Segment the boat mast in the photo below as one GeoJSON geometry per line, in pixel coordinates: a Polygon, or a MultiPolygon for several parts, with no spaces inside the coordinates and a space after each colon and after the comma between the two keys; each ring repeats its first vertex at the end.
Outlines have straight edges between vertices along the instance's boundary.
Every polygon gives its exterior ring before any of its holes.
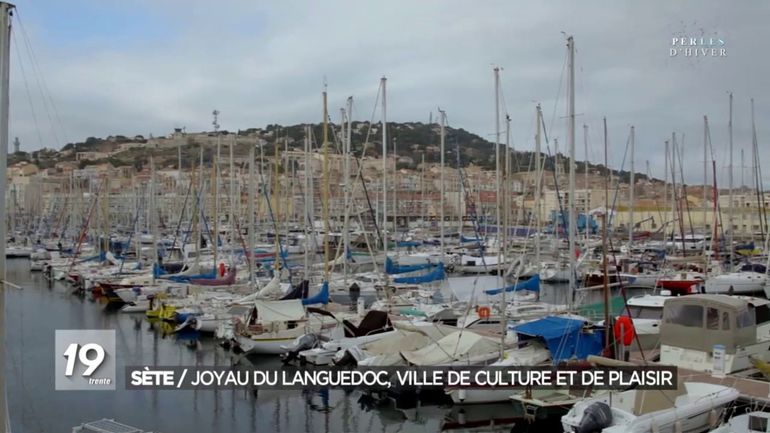
{"type": "Polygon", "coordinates": [[[255,172],[254,168],[255,162],[255,149],[253,145],[249,147],[249,162],[248,201],[247,205],[249,217],[248,222],[248,254],[247,256],[249,272],[249,282],[252,287],[255,281],[254,274],[254,267],[255,259],[254,255],[255,233],[255,208],[254,204],[255,194],[255,172]]]}
{"type": "Polygon", "coordinates": [[[439,230],[440,230],[440,259],[443,264],[445,258],[444,221],[444,182],[445,136],[445,128],[446,116],[445,111],[439,109],[440,121],[440,187],[441,187],[439,208],[440,212],[439,230]]]}
{"type": "Polygon", "coordinates": [[[576,282],[576,259],[575,255],[576,251],[575,238],[576,225],[575,212],[575,103],[574,80],[575,67],[574,58],[575,51],[574,40],[572,36],[569,36],[567,42],[569,53],[568,57],[569,71],[568,94],[568,136],[569,144],[569,194],[568,199],[569,225],[568,229],[569,243],[570,270],[569,279],[569,299],[568,301],[571,305],[576,282]]]}
{"type": "MultiPolygon", "coordinates": [[[[0,330],[4,330],[5,319],[6,257],[6,184],[8,137],[9,105],[9,67],[11,27],[10,18],[13,5],[0,1],[0,246],[0,330]]],[[[0,375],[0,426],[10,433],[5,387],[5,350],[0,350],[0,375]]],[[[0,347],[5,348],[5,332],[0,332],[0,347]]]]}
{"type": "Polygon", "coordinates": [[[312,200],[313,194],[313,188],[309,181],[313,170],[312,161],[310,157],[310,125],[305,125],[305,182],[304,188],[305,194],[305,245],[303,281],[309,281],[310,277],[310,236],[315,236],[313,232],[313,219],[310,215],[311,213],[310,209],[313,204],[312,200]]]}
{"type": "Polygon", "coordinates": [[[589,196],[588,175],[589,167],[588,144],[588,125],[583,124],[584,137],[584,201],[585,205],[583,210],[584,214],[585,228],[585,248],[588,248],[589,232],[589,215],[588,215],[590,203],[589,196]]]}
{"type": "Polygon", "coordinates": [[[425,154],[426,153],[422,152],[421,157],[421,165],[420,188],[420,200],[421,224],[425,225],[425,213],[426,209],[425,200],[425,189],[424,185],[425,179],[425,154]]]}
{"type": "Polygon", "coordinates": [[[502,200],[504,213],[504,219],[501,251],[498,256],[502,258],[498,260],[498,275],[503,284],[501,287],[503,288],[501,296],[501,355],[504,350],[507,331],[507,308],[505,280],[502,276],[502,267],[500,262],[504,259],[508,244],[508,231],[509,223],[508,219],[510,207],[508,203],[509,197],[508,186],[508,182],[510,158],[510,116],[506,113],[506,130],[505,153],[505,160],[503,174],[503,196],[502,200]]]}
{"type": "Polygon", "coordinates": [[[759,227],[762,238],[765,240],[767,212],[764,203],[764,189],[762,183],[761,168],[757,135],[754,112],[754,100],[752,97],[751,102],[752,130],[752,164],[753,168],[752,173],[752,187],[755,188],[759,211],[760,221],[759,227]]]}
{"type": "Polygon", "coordinates": [[[542,173],[541,150],[541,137],[542,115],[541,105],[539,103],[536,107],[536,126],[535,149],[535,161],[536,165],[535,170],[535,222],[536,226],[535,249],[535,257],[536,265],[540,267],[541,243],[540,235],[541,227],[541,208],[542,204],[541,200],[542,190],[542,173]]]}
{"type": "MultiPolygon", "coordinates": [[[[602,245],[603,261],[602,265],[603,271],[603,291],[604,313],[604,320],[605,326],[609,326],[610,322],[609,301],[609,273],[608,266],[609,258],[607,244],[607,233],[609,206],[609,184],[607,176],[604,183],[605,188],[604,201],[604,206],[605,210],[602,214],[602,245]]],[[[604,144],[604,161],[605,169],[608,169],[608,144],[607,123],[606,116],[603,120],[604,144]]],[[[610,347],[610,332],[605,331],[605,348],[610,347]]]]}
{"type": "Polygon", "coordinates": [[[398,255],[397,228],[397,216],[398,212],[397,201],[397,166],[397,137],[394,136],[392,140],[393,140],[393,159],[392,170],[393,168],[392,197],[393,229],[393,233],[392,237],[394,240],[394,250],[398,255]]]}
{"type": "Polygon", "coordinates": [[[229,172],[230,177],[229,182],[230,193],[229,208],[230,238],[229,246],[230,250],[230,261],[234,266],[234,247],[238,235],[236,232],[236,194],[235,179],[234,156],[234,148],[237,143],[237,134],[232,134],[233,139],[230,144],[229,151],[229,172]]]}
{"type": "Polygon", "coordinates": [[[199,158],[199,182],[197,196],[198,196],[197,205],[194,222],[195,242],[195,264],[196,272],[198,272],[200,265],[200,254],[202,235],[202,229],[205,201],[204,189],[205,185],[203,169],[203,147],[200,147],[199,158]]]}
{"type": "Polygon", "coordinates": [[[386,92],[387,78],[383,76],[381,79],[382,103],[382,165],[382,223],[381,225],[382,229],[384,260],[387,260],[388,247],[387,243],[388,239],[387,232],[387,161],[387,109],[386,92]]]}
{"type": "Polygon", "coordinates": [[[729,190],[728,221],[729,230],[728,233],[728,255],[729,259],[728,266],[728,271],[733,272],[733,264],[734,254],[733,250],[734,234],[734,213],[733,180],[733,94],[729,92],[729,121],[728,125],[729,135],[729,151],[728,186],[729,190]]]}
{"type": "Polygon", "coordinates": [[[678,154],[678,147],[675,133],[672,133],[670,166],[671,170],[672,184],[672,195],[671,210],[674,219],[678,221],[682,247],[682,255],[686,257],[687,251],[684,225],[684,219],[681,210],[681,205],[677,196],[676,167],[676,157],[678,154]]]}
{"type": "Polygon", "coordinates": [[[304,264],[303,281],[309,281],[311,236],[314,236],[314,221],[311,216],[312,198],[313,194],[311,180],[312,173],[311,150],[311,127],[305,124],[304,129],[305,136],[304,143],[304,189],[305,195],[304,199],[305,215],[304,219],[305,223],[304,264]]]}
{"type": "Polygon", "coordinates": [[[345,155],[344,164],[344,214],[343,249],[343,271],[346,287],[348,279],[348,254],[350,246],[349,220],[350,216],[350,205],[351,201],[350,192],[350,173],[352,130],[352,122],[353,96],[347,97],[347,106],[345,111],[347,122],[347,126],[345,130],[344,145],[344,151],[345,155]]]}
{"type": "Polygon", "coordinates": [[[151,250],[152,256],[148,262],[151,263],[156,263],[158,260],[158,250],[157,246],[160,238],[158,230],[159,221],[157,221],[158,216],[157,199],[157,188],[155,176],[155,169],[154,158],[150,155],[150,196],[149,200],[150,214],[149,220],[151,237],[153,242],[151,250]]]}
{"type": "MultiPolygon", "coordinates": [[[[706,233],[707,209],[708,190],[707,192],[708,178],[707,164],[708,154],[708,123],[707,116],[703,115],[704,123],[703,148],[703,176],[702,207],[704,230],[704,237],[706,233]]],[[[707,242],[705,242],[705,236],[704,238],[704,253],[705,255],[707,242]]]]}
{"type": "Polygon", "coordinates": [[[668,244],[666,240],[666,226],[669,222],[668,215],[668,140],[666,140],[666,149],[664,152],[664,156],[665,160],[663,164],[663,225],[661,228],[663,231],[664,242],[665,248],[668,252],[668,244]]]}
{"type": "Polygon", "coordinates": [[[214,206],[213,211],[214,215],[213,222],[213,236],[211,236],[212,249],[214,261],[214,267],[216,268],[218,261],[218,239],[219,201],[218,197],[219,191],[219,179],[218,168],[221,148],[218,119],[219,111],[215,109],[212,113],[214,119],[212,123],[214,127],[216,138],[216,154],[214,163],[212,165],[212,183],[211,187],[214,188],[214,206]]]}
{"type": "Polygon", "coordinates": [[[628,230],[629,234],[629,246],[633,243],[634,220],[635,194],[635,168],[634,164],[635,152],[635,127],[631,125],[630,140],[630,178],[629,201],[629,226],[628,230]]]}
{"type": "MultiPolygon", "coordinates": [[[[495,218],[496,224],[496,234],[497,254],[496,271],[498,287],[501,287],[500,283],[501,281],[500,274],[501,268],[500,264],[501,260],[501,223],[500,219],[501,209],[501,193],[500,170],[500,107],[499,100],[500,86],[499,67],[494,67],[495,106],[495,156],[496,178],[496,214],[495,218]]],[[[501,306],[501,312],[505,308],[501,306]]]]}
{"type": "Polygon", "coordinates": [[[323,162],[323,180],[322,197],[324,228],[324,235],[323,239],[324,247],[324,281],[329,283],[330,263],[329,234],[331,230],[329,218],[329,207],[330,191],[328,167],[329,150],[328,133],[328,118],[327,93],[326,86],[324,86],[323,97],[323,162]]]}
{"type": "MultiPolygon", "coordinates": [[[[271,216],[273,226],[275,246],[275,255],[276,253],[274,268],[277,274],[280,275],[282,270],[281,259],[282,249],[280,227],[281,216],[280,193],[280,178],[279,173],[280,149],[278,141],[278,133],[277,131],[274,143],[273,172],[273,184],[272,199],[271,203],[275,203],[275,214],[271,216]]],[[[271,204],[268,209],[273,206],[271,204]]]]}

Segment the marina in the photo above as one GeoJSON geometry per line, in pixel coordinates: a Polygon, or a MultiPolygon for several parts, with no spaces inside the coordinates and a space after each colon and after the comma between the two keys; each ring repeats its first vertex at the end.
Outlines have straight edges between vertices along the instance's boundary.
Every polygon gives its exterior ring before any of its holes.
{"type": "MultiPolygon", "coordinates": [[[[537,65],[537,74],[482,60],[450,26],[433,29],[428,40],[437,47],[462,46],[469,60],[462,68],[435,69],[436,84],[419,75],[432,62],[448,68],[453,62],[428,55],[424,63],[393,55],[423,44],[388,30],[369,44],[392,41],[399,49],[366,53],[343,43],[330,64],[304,45],[311,41],[335,39],[330,26],[309,36],[323,10],[285,11],[280,5],[209,9],[239,20],[213,38],[144,20],[197,22],[200,5],[191,4],[187,11],[160,5],[145,16],[98,13],[112,33],[132,32],[129,44],[111,38],[102,28],[79,26],[109,60],[73,76],[70,68],[60,68],[63,79],[41,70],[33,46],[62,30],[49,11],[24,4],[35,20],[0,0],[0,424],[3,432],[152,433],[199,432],[559,432],[567,433],[725,433],[770,431],[770,198],[761,166],[766,163],[763,89],[735,80],[740,90],[689,101],[699,112],[675,110],[670,86],[651,87],[632,66],[607,65],[594,54],[608,41],[588,20],[523,57],[537,65]],[[72,98],[68,85],[82,82],[94,93],[132,89],[119,104],[115,98],[67,104],[63,123],[48,84],[72,98]],[[154,66],[136,69],[120,56],[150,42],[154,66]],[[178,67],[169,79],[165,67],[205,51],[206,72],[178,67]],[[75,118],[79,110],[144,109],[100,125],[101,112],[75,118]],[[311,88],[306,82],[328,68],[334,78],[311,88]],[[347,57],[392,72],[372,75],[371,68],[356,69],[347,57]],[[422,100],[418,87],[445,89],[422,100]],[[66,138],[65,123],[87,138],[66,138]],[[246,68],[228,79],[212,72],[246,68]],[[281,43],[303,40],[302,47],[278,49],[281,43]],[[123,135],[119,131],[149,128],[152,133],[123,135]],[[413,114],[431,104],[427,121],[413,114]]],[[[720,77],[724,69],[761,75],[715,29],[715,37],[674,35],[653,63],[664,69],[700,68],[720,77]]],[[[325,19],[344,29],[358,12],[367,24],[354,31],[364,40],[388,20],[371,18],[371,10],[353,10],[325,19]]],[[[483,10],[489,25],[506,34],[522,31],[491,19],[489,4],[462,11],[458,4],[445,6],[459,18],[483,10]]],[[[435,25],[411,13],[396,18],[420,30],[435,25]]],[[[55,46],[72,55],[68,38],[82,35],[60,33],[55,46]]],[[[50,47],[43,53],[62,62],[68,59],[50,47]]],[[[445,19],[423,5],[411,5],[436,19],[445,19]]],[[[639,21],[651,31],[654,20],[643,13],[639,21]]]]}

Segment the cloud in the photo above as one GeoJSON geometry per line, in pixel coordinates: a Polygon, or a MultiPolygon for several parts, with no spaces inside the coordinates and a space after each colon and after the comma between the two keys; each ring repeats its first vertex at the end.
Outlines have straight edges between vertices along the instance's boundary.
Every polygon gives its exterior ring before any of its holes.
{"type": "Polygon", "coordinates": [[[349,95],[354,95],[356,119],[370,119],[381,75],[388,76],[389,120],[424,120],[439,106],[447,111],[451,124],[489,138],[494,128],[492,64],[501,65],[505,105],[512,118],[512,139],[516,149],[534,148],[534,104],[541,101],[551,137],[559,137],[561,150],[566,147],[564,80],[565,42],[562,31],[575,36],[577,49],[576,72],[578,158],[583,160],[581,124],[589,124],[592,160],[602,161],[601,118],[608,117],[611,164],[619,168],[631,124],[637,127],[637,168],[649,160],[654,175],[663,176],[663,145],[673,131],[685,136],[688,182],[701,181],[703,115],[708,115],[720,173],[726,173],[728,90],[735,92],[735,166],[744,147],[748,156],[751,142],[749,98],[756,98],[759,144],[770,135],[770,127],[762,122],[770,113],[770,88],[764,85],[770,60],[755,48],[768,37],[769,4],[682,1],[668,4],[580,2],[523,3],[519,2],[395,1],[379,3],[344,1],[306,2],[273,2],[231,1],[218,4],[196,0],[181,5],[174,1],[128,3],[83,1],[65,9],[53,1],[19,2],[18,9],[62,121],[64,131],[51,127],[31,66],[25,69],[38,122],[35,127],[20,69],[13,67],[11,135],[21,137],[24,149],[59,146],[51,129],[70,141],[113,134],[163,134],[180,125],[192,130],[210,129],[212,109],[220,109],[222,128],[231,130],[274,123],[286,124],[321,120],[320,91],[327,80],[333,117],[349,95]],[[672,35],[700,33],[724,36],[728,57],[693,59],[668,56],[672,35]]]}

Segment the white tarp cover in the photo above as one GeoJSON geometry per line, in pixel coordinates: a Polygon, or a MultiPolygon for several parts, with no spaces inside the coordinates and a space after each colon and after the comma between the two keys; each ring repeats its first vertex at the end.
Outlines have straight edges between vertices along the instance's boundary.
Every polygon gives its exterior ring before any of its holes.
{"type": "Polygon", "coordinates": [[[305,316],[305,311],[302,304],[302,300],[269,301],[256,300],[255,303],[259,320],[263,323],[302,320],[305,316]]]}
{"type": "Polygon", "coordinates": [[[259,298],[273,298],[281,296],[284,294],[280,283],[280,275],[276,275],[255,295],[259,298]]]}
{"type": "MultiPolygon", "coordinates": [[[[419,322],[397,321],[393,321],[392,324],[394,328],[401,331],[416,332],[427,336],[430,340],[430,342],[436,342],[445,336],[457,331],[456,327],[429,322],[419,322]]],[[[405,349],[409,351],[413,349],[405,349]]]]}
{"type": "Polygon", "coordinates": [[[119,265],[120,263],[111,251],[108,251],[105,255],[106,260],[113,265],[119,265]]]}
{"type": "Polygon", "coordinates": [[[415,351],[402,351],[401,355],[410,364],[421,366],[434,366],[451,364],[457,361],[477,362],[492,357],[495,353],[499,354],[500,350],[499,343],[490,338],[481,336],[472,332],[466,330],[455,332],[442,338],[436,342],[415,351]]]}

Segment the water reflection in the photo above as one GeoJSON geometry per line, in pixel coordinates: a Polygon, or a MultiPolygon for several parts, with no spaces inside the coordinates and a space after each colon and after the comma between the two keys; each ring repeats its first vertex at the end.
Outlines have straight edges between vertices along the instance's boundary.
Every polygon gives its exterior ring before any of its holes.
{"type": "Polygon", "coordinates": [[[148,321],[143,314],[127,314],[103,309],[98,300],[85,296],[73,296],[69,288],[57,282],[50,287],[40,274],[29,274],[27,260],[8,260],[8,279],[25,288],[6,292],[6,325],[8,396],[13,431],[36,432],[67,431],[83,422],[108,417],[147,430],[168,433],[246,432],[261,431],[284,432],[403,433],[433,431],[525,431],[539,427],[542,431],[556,431],[559,420],[530,424],[513,404],[452,406],[447,399],[429,395],[413,397],[386,395],[379,398],[357,391],[323,388],[309,388],[301,390],[277,390],[263,389],[243,390],[127,391],[121,373],[128,366],[155,365],[230,366],[282,368],[280,361],[273,357],[246,357],[220,347],[212,338],[201,337],[196,331],[173,332],[173,326],[162,321],[148,321]],[[105,329],[116,330],[118,384],[115,392],[54,391],[53,361],[54,333],[55,329],[105,329]]]}

